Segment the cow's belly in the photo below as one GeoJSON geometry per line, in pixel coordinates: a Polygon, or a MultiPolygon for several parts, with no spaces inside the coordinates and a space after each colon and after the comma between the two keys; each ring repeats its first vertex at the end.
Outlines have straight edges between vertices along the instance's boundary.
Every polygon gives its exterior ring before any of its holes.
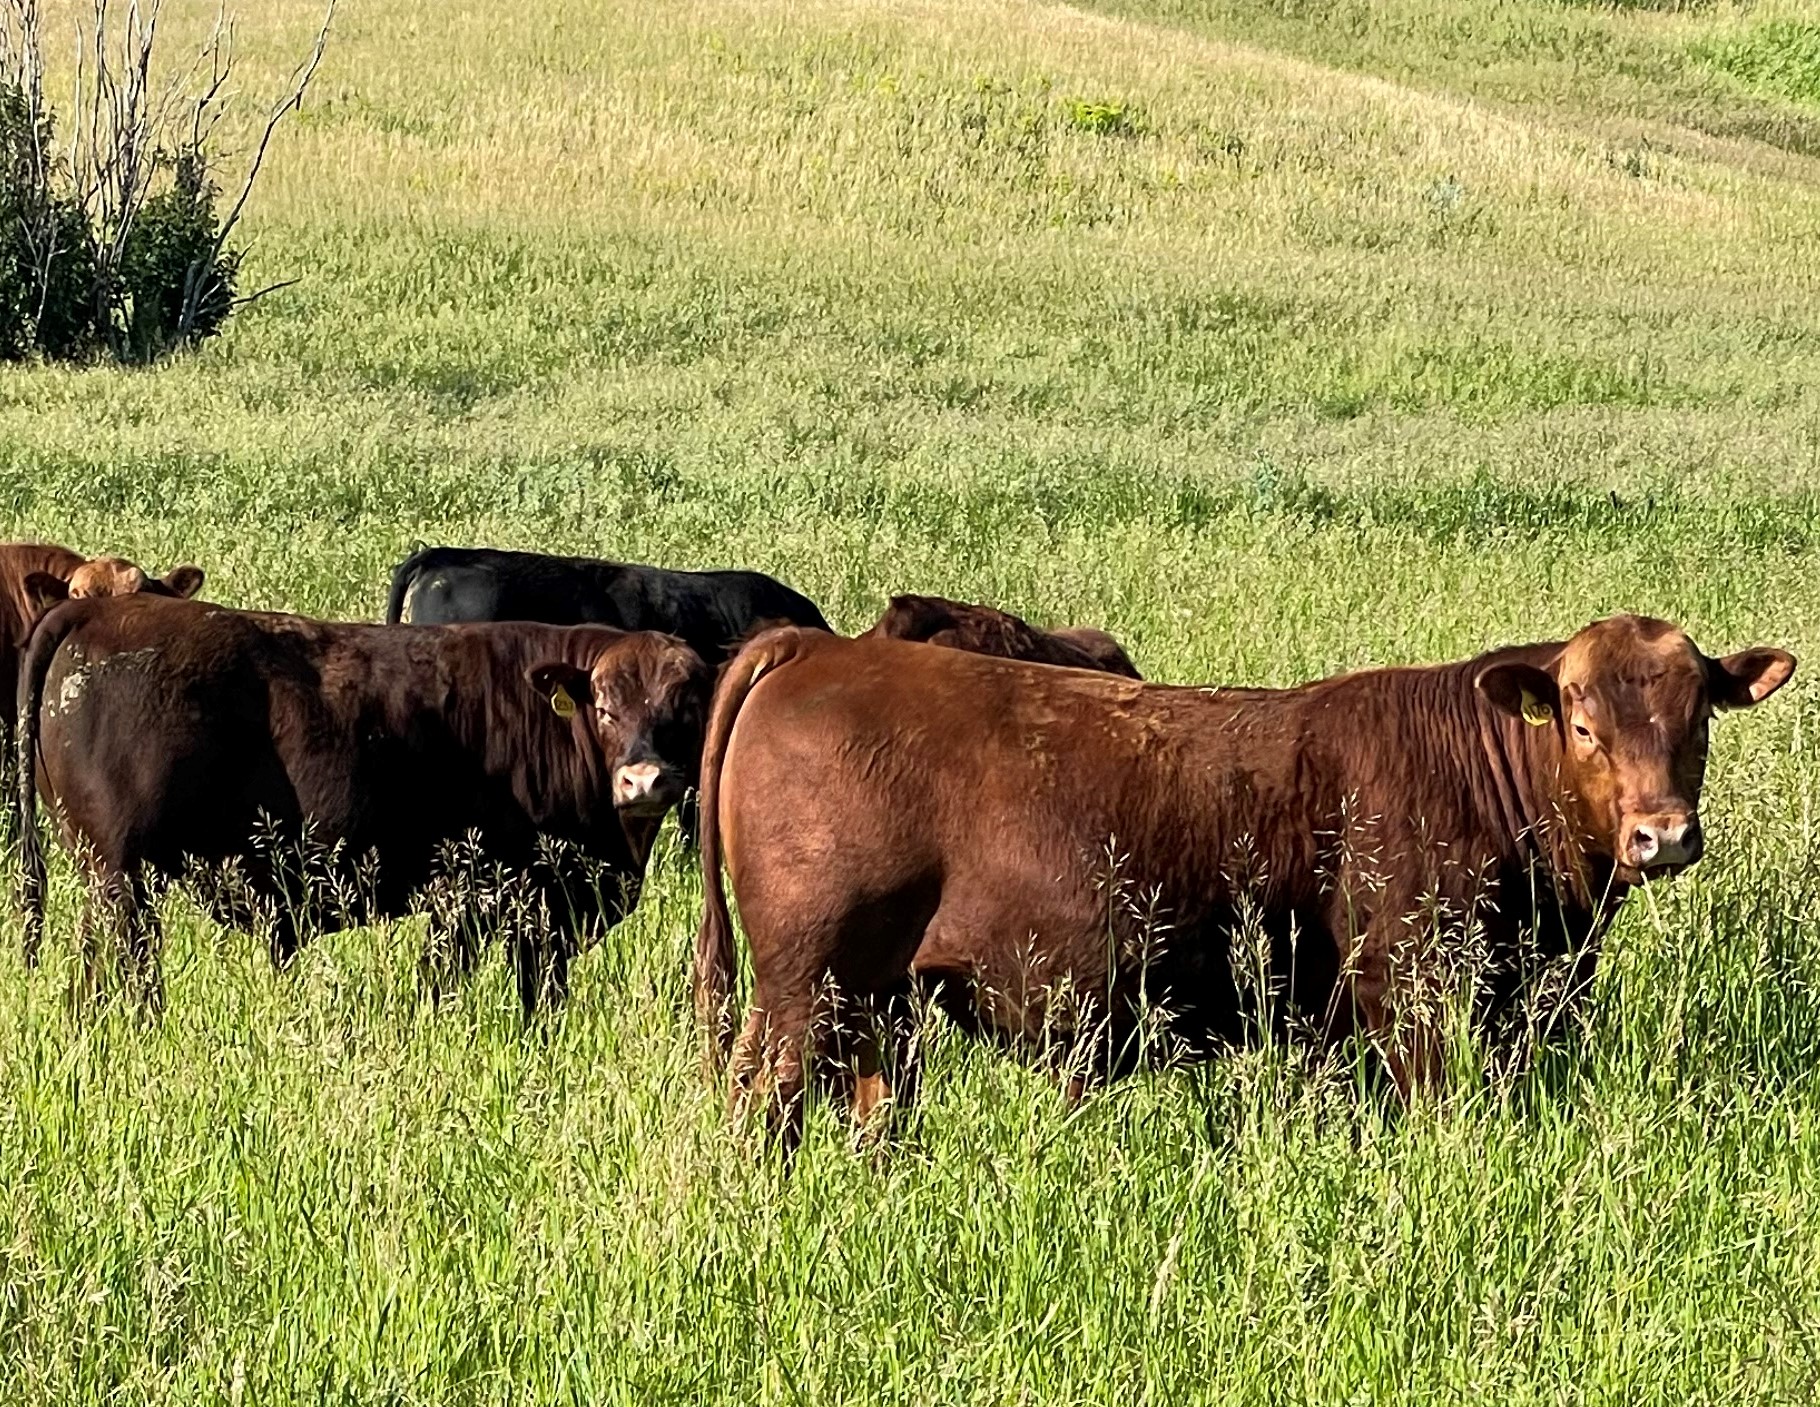
{"type": "Polygon", "coordinates": [[[946,988],[942,1005],[966,1028],[1015,1040],[1109,1036],[1122,1047],[1141,1024],[1200,1049],[1245,1035],[1229,952],[1230,922],[1181,916],[1167,922],[1146,913],[1125,894],[1109,910],[1105,885],[1034,871],[982,870],[974,875],[949,875],[913,960],[913,970],[922,982],[946,988]]]}

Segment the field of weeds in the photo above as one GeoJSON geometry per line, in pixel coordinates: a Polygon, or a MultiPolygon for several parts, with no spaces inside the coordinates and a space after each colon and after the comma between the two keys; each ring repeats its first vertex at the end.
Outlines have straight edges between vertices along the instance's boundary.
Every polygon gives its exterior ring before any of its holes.
{"type": "MultiPolygon", "coordinates": [[[[1115,632],[1154,680],[1282,685],[1361,665],[1455,659],[1629,608],[1680,621],[1710,653],[1772,642],[1820,666],[1820,15],[1797,0],[1669,6],[1232,0],[679,0],[361,1],[345,5],[313,95],[281,135],[248,217],[248,284],[300,280],[244,312],[205,352],[153,370],[0,369],[0,532],[208,568],[211,600],[357,619],[380,614],[389,566],[422,540],[773,571],[859,630],[893,591],[931,591],[1115,632]]],[[[859,1156],[823,1109],[791,1174],[733,1141],[697,1072],[684,975],[701,889],[671,830],[637,914],[577,965],[568,1011],[527,1032],[497,960],[437,1010],[417,995],[419,920],[326,937],[280,976],[257,945],[168,900],[167,1015],[70,1009],[75,878],[60,869],[45,967],[29,974],[0,924],[0,1400],[19,1403],[1036,1402],[1758,1402],[1820,1395],[1820,788],[1813,763],[1820,694],[1803,674],[1770,704],[1718,724],[1704,806],[1710,854],[1689,876],[1635,897],[1611,933],[1585,1033],[1526,1080],[1481,1082],[1401,1118],[1355,1091],[1354,1072],[1264,1052],[1134,1079],[1070,1111],[1045,1079],[946,1033],[934,1040],[921,1126],[882,1156],[859,1156]]],[[[259,0],[238,19],[248,92],[274,87],[320,18],[316,0],[259,0]]],[[[214,6],[167,0],[173,44],[214,6]]]]}

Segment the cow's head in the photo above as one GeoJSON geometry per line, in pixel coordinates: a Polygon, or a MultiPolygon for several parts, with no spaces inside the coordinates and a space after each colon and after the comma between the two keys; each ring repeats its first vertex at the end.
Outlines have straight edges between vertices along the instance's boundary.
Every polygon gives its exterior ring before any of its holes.
{"type": "Polygon", "coordinates": [[[920,642],[926,641],[939,632],[956,627],[958,603],[937,597],[903,594],[892,597],[878,621],[864,634],[868,637],[878,637],[920,642]]]}
{"type": "Polygon", "coordinates": [[[691,648],[671,636],[635,631],[606,646],[587,669],[560,660],[537,664],[526,675],[547,706],[583,732],[586,745],[598,748],[608,770],[614,806],[627,817],[656,817],[680,801],[698,772],[714,672],[691,648]]]}
{"type": "Polygon", "coordinates": [[[1628,883],[1677,871],[1698,859],[1704,844],[1697,809],[1704,774],[1710,720],[1716,711],[1754,706],[1779,689],[1792,675],[1797,661],[1786,650],[1757,647],[1714,660],[1703,655],[1684,632],[1667,622],[1622,614],[1590,625],[1575,635],[1546,667],[1514,661],[1491,665],[1477,676],[1477,688],[1495,705],[1535,726],[1555,729],[1561,745],[1560,777],[1581,829],[1593,848],[1614,862],[1618,878],[1628,883]]]}
{"type": "Polygon", "coordinates": [[[73,569],[67,578],[44,572],[34,572],[25,577],[24,588],[39,615],[65,599],[144,594],[172,597],[192,597],[201,587],[205,578],[202,569],[192,565],[177,566],[161,578],[152,577],[136,564],[121,558],[105,557],[83,562],[73,569]]]}

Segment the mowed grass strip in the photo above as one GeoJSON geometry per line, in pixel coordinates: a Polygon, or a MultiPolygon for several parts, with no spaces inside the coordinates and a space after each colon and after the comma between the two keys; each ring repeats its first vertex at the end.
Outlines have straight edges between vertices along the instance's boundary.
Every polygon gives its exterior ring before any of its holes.
{"type": "MultiPolygon", "coordinates": [[[[421,538],[773,570],[858,630],[896,589],[989,600],[1043,622],[1106,625],[1157,680],[1286,683],[1367,664],[1454,658],[1628,607],[1675,617],[1713,652],[1765,641],[1820,662],[1817,189],[1802,95],[1751,44],[1798,9],[1666,13],[1456,0],[1435,9],[1127,5],[1123,16],[1039,3],[444,3],[372,0],[346,7],[318,92],[283,132],[248,221],[253,282],[300,276],[199,355],[153,371],[0,371],[0,498],[5,531],[208,567],[216,600],[372,618],[390,565],[421,538]]],[[[1399,1119],[1335,1069],[1268,1051],[1134,1080],[1070,1113],[1043,1079],[943,1033],[916,1135],[882,1159],[857,1158],[824,1110],[792,1175],[731,1140],[696,1072],[684,983],[700,881],[671,848],[635,916],[579,964],[569,1011],[527,1034],[497,961],[439,1010],[417,998],[413,922],[324,938],[288,973],[169,900],[165,1020],[68,1010],[76,881],[60,869],[46,968],[27,974],[0,927],[0,1389],[5,1401],[1638,1402],[1809,1400],[1820,1377],[1818,1046],[1815,695],[1802,676],[1769,706],[1718,724],[1705,805],[1712,851],[1693,874],[1635,900],[1612,932],[1587,1031],[1516,1088],[1477,1080],[1467,1047],[1455,1098],[1399,1119]]],[[[309,0],[272,0],[239,16],[248,94],[275,86],[319,13],[309,0]]],[[[165,9],[173,42],[212,11],[187,0],[165,9]]]]}

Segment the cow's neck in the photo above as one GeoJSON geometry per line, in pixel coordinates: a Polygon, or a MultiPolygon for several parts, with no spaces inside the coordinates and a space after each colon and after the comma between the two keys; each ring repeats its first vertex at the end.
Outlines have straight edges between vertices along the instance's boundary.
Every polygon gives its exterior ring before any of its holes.
{"type": "Polygon", "coordinates": [[[1558,723],[1537,726],[1515,718],[1485,701],[1468,680],[1486,762],[1492,775],[1501,833],[1508,837],[1516,857],[1545,871],[1558,898],[1598,919],[1607,918],[1629,888],[1614,878],[1613,864],[1588,846],[1579,800],[1563,785],[1561,774],[1562,748],[1558,723]]]}
{"type": "MultiPolygon", "coordinates": [[[[483,758],[486,773],[510,785],[529,815],[539,822],[595,829],[607,818],[617,830],[597,752],[580,733],[584,721],[559,722],[523,679],[530,665],[563,656],[563,647],[574,643],[558,632],[534,630],[477,636],[470,647],[483,653],[490,687],[475,687],[469,682],[451,692],[445,717],[451,732],[464,747],[483,758]]],[[[456,660],[472,669],[477,662],[456,660]]]]}

